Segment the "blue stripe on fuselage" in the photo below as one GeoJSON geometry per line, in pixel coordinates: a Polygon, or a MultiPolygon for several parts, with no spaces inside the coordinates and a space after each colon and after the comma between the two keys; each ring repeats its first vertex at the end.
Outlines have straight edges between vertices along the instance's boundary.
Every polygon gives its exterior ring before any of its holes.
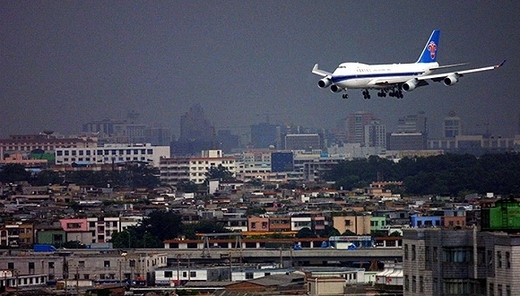
{"type": "Polygon", "coordinates": [[[424,72],[398,72],[396,73],[387,73],[383,74],[379,73],[368,74],[348,75],[344,75],[332,76],[331,79],[333,83],[336,83],[344,81],[353,79],[374,78],[383,77],[414,76],[418,76],[424,74],[424,72]]]}

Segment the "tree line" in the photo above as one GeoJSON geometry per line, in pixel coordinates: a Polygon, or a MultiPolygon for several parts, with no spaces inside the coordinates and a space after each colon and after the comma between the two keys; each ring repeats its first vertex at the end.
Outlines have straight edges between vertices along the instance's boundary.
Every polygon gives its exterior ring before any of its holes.
{"type": "Polygon", "coordinates": [[[226,233],[231,231],[226,229],[223,224],[210,220],[202,220],[196,223],[182,223],[182,216],[174,212],[160,211],[154,211],[144,218],[142,222],[135,226],[131,226],[121,232],[114,233],[111,240],[114,248],[164,248],[164,240],[183,237],[187,239],[197,239],[197,233],[226,233]]]}
{"type": "Polygon", "coordinates": [[[406,195],[436,195],[461,196],[471,193],[478,193],[482,194],[489,192],[506,195],[512,194],[516,195],[520,194],[520,153],[504,153],[502,154],[488,154],[478,157],[471,155],[448,154],[428,157],[422,157],[404,158],[397,162],[375,156],[371,156],[367,158],[341,162],[322,174],[325,181],[335,181],[335,187],[347,190],[366,187],[374,181],[402,181],[403,186],[399,188],[392,188],[406,195]]]}
{"type": "Polygon", "coordinates": [[[66,171],[42,170],[38,172],[33,172],[26,170],[24,166],[19,164],[6,164],[0,168],[0,183],[13,183],[25,181],[34,186],[46,186],[50,184],[63,184],[92,185],[99,188],[105,188],[109,187],[116,188],[145,188],[152,189],[160,186],[159,174],[159,170],[145,165],[137,164],[126,165],[124,170],[79,171],[66,171]]]}

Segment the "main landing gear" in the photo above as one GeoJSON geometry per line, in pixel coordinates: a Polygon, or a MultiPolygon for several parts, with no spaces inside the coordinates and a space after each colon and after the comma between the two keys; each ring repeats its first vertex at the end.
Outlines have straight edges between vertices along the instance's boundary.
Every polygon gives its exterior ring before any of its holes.
{"type": "Polygon", "coordinates": [[[369,92],[368,89],[364,89],[362,93],[363,93],[364,99],[370,99],[371,97],[369,92]]]}
{"type": "Polygon", "coordinates": [[[404,96],[401,88],[394,88],[389,91],[388,89],[383,89],[381,90],[377,93],[378,97],[386,97],[388,92],[388,95],[391,97],[395,97],[399,99],[402,99],[404,96]]]}
{"type": "Polygon", "coordinates": [[[397,97],[395,98],[402,99],[404,97],[401,89],[393,89],[393,90],[389,92],[389,96],[392,97],[397,97]]]}

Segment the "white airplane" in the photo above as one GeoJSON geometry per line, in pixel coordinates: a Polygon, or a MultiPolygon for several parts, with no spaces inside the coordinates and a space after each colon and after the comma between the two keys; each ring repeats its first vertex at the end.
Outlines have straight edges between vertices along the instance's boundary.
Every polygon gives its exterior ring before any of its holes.
{"type": "Polygon", "coordinates": [[[458,82],[459,78],[467,74],[484,71],[497,69],[504,64],[505,60],[496,65],[446,73],[432,74],[435,70],[465,65],[468,63],[463,63],[441,66],[436,62],[439,43],[440,30],[434,30],[424,48],[418,60],[414,63],[369,65],[364,63],[350,62],[340,64],[333,73],[319,69],[316,63],[311,73],[324,77],[318,81],[318,87],[323,88],[330,87],[331,92],[335,93],[344,92],[343,96],[344,100],[348,98],[347,89],[363,89],[363,95],[365,99],[370,99],[369,89],[379,89],[378,97],[386,97],[387,94],[391,97],[403,98],[403,90],[409,92],[413,90],[417,87],[428,85],[427,79],[437,82],[443,81],[445,85],[452,85],[458,82]]]}

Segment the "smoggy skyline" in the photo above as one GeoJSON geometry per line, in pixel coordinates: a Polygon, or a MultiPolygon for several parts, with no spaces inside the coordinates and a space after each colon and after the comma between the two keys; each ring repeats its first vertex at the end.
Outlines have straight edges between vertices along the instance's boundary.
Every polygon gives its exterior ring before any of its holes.
{"type": "Polygon", "coordinates": [[[430,1],[341,1],[319,2],[284,1],[155,1],[151,2],[131,1],[116,2],[98,1],[5,1],[0,4],[0,103],[1,121],[0,136],[22,133],[36,133],[45,129],[65,133],[79,133],[82,123],[105,118],[123,119],[131,109],[139,112],[143,123],[172,127],[175,135],[179,135],[180,116],[196,103],[202,106],[208,119],[219,129],[238,129],[265,121],[267,113],[270,121],[320,128],[332,128],[349,114],[358,111],[373,112],[392,131],[399,117],[424,111],[433,131],[440,131],[443,117],[453,110],[464,122],[468,133],[484,132],[482,126],[487,123],[491,133],[507,136],[518,133],[520,105],[516,75],[520,66],[514,50],[519,48],[520,4],[513,1],[464,2],[430,1]],[[390,63],[415,62],[433,28],[441,30],[438,61],[442,64],[469,62],[469,67],[493,65],[507,58],[505,66],[495,71],[467,75],[451,88],[438,82],[406,94],[403,99],[373,97],[364,101],[360,90],[351,90],[349,101],[316,86],[319,77],[310,72],[316,62],[325,70],[333,71],[340,62],[390,63]]]}

